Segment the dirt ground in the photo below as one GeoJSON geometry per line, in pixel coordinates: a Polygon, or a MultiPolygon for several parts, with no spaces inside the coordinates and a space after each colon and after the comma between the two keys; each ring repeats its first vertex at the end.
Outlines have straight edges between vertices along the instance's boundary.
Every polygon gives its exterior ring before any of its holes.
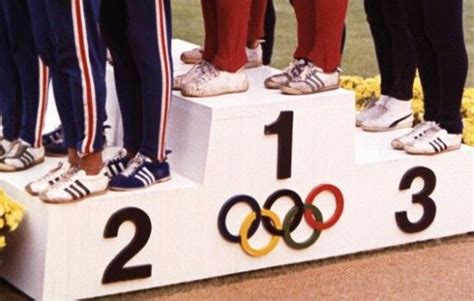
{"type": "MultiPolygon", "coordinates": [[[[436,240],[383,250],[265,270],[218,278],[105,298],[98,300],[177,300],[339,300],[474,300],[474,234],[469,234],[446,239],[436,240]]],[[[25,300],[26,298],[4,283],[0,281],[0,300],[25,300]]]]}

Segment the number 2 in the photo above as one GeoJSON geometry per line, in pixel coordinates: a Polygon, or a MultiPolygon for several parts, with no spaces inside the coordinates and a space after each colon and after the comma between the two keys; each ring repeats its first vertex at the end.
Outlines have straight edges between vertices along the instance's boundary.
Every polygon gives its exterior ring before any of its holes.
{"type": "Polygon", "coordinates": [[[432,223],[436,215],[436,205],[430,197],[436,186],[436,176],[433,171],[425,167],[416,167],[407,171],[402,178],[399,187],[400,190],[405,190],[410,188],[415,178],[421,178],[424,182],[424,187],[419,193],[412,195],[412,203],[419,204],[423,207],[423,215],[419,221],[415,223],[410,222],[407,216],[407,212],[405,211],[395,213],[396,223],[401,230],[407,233],[413,233],[420,232],[428,228],[432,223]]]}
{"type": "Polygon", "coordinates": [[[277,134],[278,136],[277,179],[286,179],[291,177],[292,161],[292,151],[293,129],[293,111],[282,111],[276,121],[270,124],[265,126],[265,135],[277,134]]]}
{"type": "Polygon", "coordinates": [[[102,282],[104,284],[112,283],[122,281],[139,279],[151,277],[152,268],[151,264],[129,267],[124,267],[125,264],[132,258],[145,246],[149,239],[151,233],[152,227],[151,221],[148,215],[139,208],[125,208],[113,214],[107,223],[104,232],[104,238],[112,238],[117,237],[119,228],[124,222],[129,221],[135,225],[136,229],[135,235],[128,245],[110,262],[104,272],[102,282]]]}

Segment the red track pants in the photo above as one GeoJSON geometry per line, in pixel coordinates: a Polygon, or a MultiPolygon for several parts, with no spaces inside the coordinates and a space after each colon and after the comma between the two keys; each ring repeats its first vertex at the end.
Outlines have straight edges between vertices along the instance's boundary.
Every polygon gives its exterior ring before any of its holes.
{"type": "Polygon", "coordinates": [[[341,50],[342,35],[345,17],[348,5],[348,0],[295,0],[293,1],[298,27],[298,45],[293,57],[300,59],[307,59],[317,66],[321,68],[326,72],[334,72],[341,64],[341,50]]]}
{"type": "Polygon", "coordinates": [[[266,4],[267,0],[240,0],[236,1],[222,0],[201,0],[203,14],[204,18],[205,36],[203,59],[212,63],[221,70],[229,72],[235,72],[242,68],[247,62],[247,57],[245,51],[246,44],[260,38],[264,35],[263,31],[263,27],[266,4]]]}

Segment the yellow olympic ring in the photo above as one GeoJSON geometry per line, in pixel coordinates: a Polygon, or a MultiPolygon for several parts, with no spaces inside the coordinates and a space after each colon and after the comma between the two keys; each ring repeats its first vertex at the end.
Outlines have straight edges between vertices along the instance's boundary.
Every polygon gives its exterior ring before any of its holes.
{"type": "MultiPolygon", "coordinates": [[[[278,236],[273,236],[269,243],[264,247],[260,249],[256,249],[251,246],[248,238],[248,231],[252,223],[256,218],[256,212],[251,212],[244,220],[240,230],[241,242],[241,246],[244,251],[249,255],[255,257],[264,256],[271,252],[277,245],[279,241],[280,237],[278,236]]],[[[276,229],[281,230],[282,226],[281,222],[278,216],[274,212],[264,209],[261,210],[261,215],[270,218],[273,224],[276,229]]]]}

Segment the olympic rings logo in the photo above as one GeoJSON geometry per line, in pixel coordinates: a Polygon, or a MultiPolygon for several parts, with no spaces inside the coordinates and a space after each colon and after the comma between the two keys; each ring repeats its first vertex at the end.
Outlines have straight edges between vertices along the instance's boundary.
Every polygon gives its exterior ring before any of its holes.
{"type": "Polygon", "coordinates": [[[256,257],[266,255],[274,249],[282,236],[288,246],[294,249],[304,249],[309,247],[317,241],[322,231],[328,229],[337,223],[342,214],[344,205],[344,198],[342,193],[336,186],[328,184],[323,184],[314,188],[307,196],[304,204],[301,198],[296,192],[286,189],[276,191],[267,198],[262,209],[253,197],[246,195],[238,195],[233,197],[226,201],[220,211],[218,218],[218,226],[220,234],[227,240],[234,243],[240,243],[242,248],[248,255],[256,257]],[[239,235],[235,235],[230,233],[226,225],[227,216],[232,207],[239,203],[246,203],[253,211],[246,216],[241,225],[239,235]],[[327,221],[323,221],[323,217],[320,211],[313,203],[317,196],[324,191],[331,193],[335,198],[336,208],[334,213],[327,221]],[[267,245],[259,249],[253,248],[250,244],[249,240],[256,232],[260,223],[261,222],[266,230],[273,236],[267,245]],[[293,201],[294,205],[285,216],[282,223],[278,215],[270,209],[276,201],[283,197],[287,197],[293,201]],[[308,225],[314,230],[308,239],[302,242],[297,242],[292,238],[291,234],[301,223],[303,217],[308,225]]]}

